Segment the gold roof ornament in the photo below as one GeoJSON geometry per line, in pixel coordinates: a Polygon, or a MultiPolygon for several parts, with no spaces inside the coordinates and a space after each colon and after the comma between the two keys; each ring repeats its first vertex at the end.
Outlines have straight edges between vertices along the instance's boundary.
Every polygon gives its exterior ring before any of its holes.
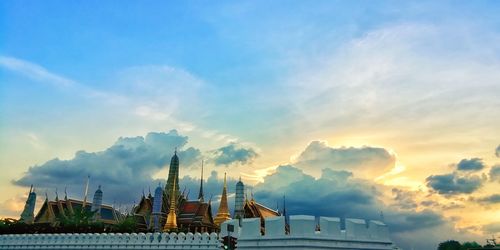
{"type": "Polygon", "coordinates": [[[218,226],[224,222],[225,221],[231,219],[231,218],[228,207],[227,198],[227,189],[226,176],[226,172],[224,175],[224,182],[221,200],[219,208],[216,216],[214,220],[214,223],[218,226]]]}
{"type": "Polygon", "coordinates": [[[177,217],[175,209],[176,209],[176,178],[174,178],[173,182],[173,186],[172,190],[171,195],[170,207],[166,222],[164,226],[163,231],[166,232],[176,229],[177,229],[177,217]]]}

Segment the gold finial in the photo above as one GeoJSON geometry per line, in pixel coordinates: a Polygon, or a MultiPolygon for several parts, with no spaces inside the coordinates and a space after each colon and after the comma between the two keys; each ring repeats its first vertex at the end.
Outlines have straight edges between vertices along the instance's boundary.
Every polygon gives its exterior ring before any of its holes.
{"type": "Polygon", "coordinates": [[[175,188],[176,184],[176,178],[174,178],[173,185],[172,193],[171,194],[170,207],[166,222],[164,226],[163,231],[167,232],[177,228],[177,221],[175,209],[176,209],[176,196],[175,198],[176,190],[175,188]]]}
{"type": "Polygon", "coordinates": [[[224,183],[223,188],[220,205],[219,206],[218,212],[214,220],[214,223],[218,226],[224,222],[225,221],[231,219],[231,218],[228,207],[227,198],[227,187],[226,178],[226,174],[225,172],[224,179],[224,183]]]}

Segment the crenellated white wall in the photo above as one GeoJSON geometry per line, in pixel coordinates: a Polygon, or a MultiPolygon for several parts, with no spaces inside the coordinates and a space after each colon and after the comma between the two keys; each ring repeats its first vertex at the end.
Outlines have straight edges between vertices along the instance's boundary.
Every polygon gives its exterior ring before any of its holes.
{"type": "Polygon", "coordinates": [[[369,221],[368,226],[364,220],[347,218],[346,221],[346,230],[341,230],[339,218],[323,217],[319,218],[320,231],[315,230],[317,223],[314,216],[302,215],[294,215],[289,217],[289,233],[287,234],[285,228],[285,217],[271,217],[265,219],[264,234],[261,233],[260,218],[242,219],[240,228],[237,220],[232,220],[224,222],[221,227],[220,237],[227,237],[226,225],[231,224],[235,225],[235,232],[230,235],[237,238],[237,249],[257,249],[261,250],[270,249],[276,250],[281,249],[342,249],[347,250],[351,249],[362,250],[390,250],[394,247],[392,242],[389,238],[388,230],[386,225],[379,221],[369,221]]]}
{"type": "Polygon", "coordinates": [[[289,225],[289,234],[285,230],[285,217],[271,217],[265,219],[264,234],[261,233],[261,223],[260,218],[243,219],[240,226],[239,220],[230,220],[223,223],[221,227],[221,232],[219,236],[215,233],[210,234],[174,233],[169,234],[165,233],[113,234],[34,234],[0,235],[0,249],[18,249],[22,250],[43,249],[61,249],[65,250],[96,249],[104,250],[109,249],[202,249],[209,250],[221,248],[220,238],[227,236],[227,224],[233,224],[235,231],[230,235],[237,238],[237,249],[257,249],[262,250],[271,249],[275,250],[284,249],[311,249],[376,250],[393,250],[393,244],[389,237],[387,226],[379,221],[369,221],[367,226],[365,220],[346,218],[345,230],[341,230],[339,218],[323,217],[319,218],[320,231],[316,230],[317,222],[314,216],[300,215],[290,216],[289,225]]]}
{"type": "Polygon", "coordinates": [[[203,249],[207,250],[220,249],[221,244],[216,233],[209,234],[205,233],[186,234],[182,233],[177,234],[175,233],[148,233],[130,234],[126,233],[108,234],[99,234],[28,234],[6,235],[0,235],[0,249],[18,249],[22,250],[43,249],[70,249],[74,250],[85,249],[176,249],[203,249]]]}

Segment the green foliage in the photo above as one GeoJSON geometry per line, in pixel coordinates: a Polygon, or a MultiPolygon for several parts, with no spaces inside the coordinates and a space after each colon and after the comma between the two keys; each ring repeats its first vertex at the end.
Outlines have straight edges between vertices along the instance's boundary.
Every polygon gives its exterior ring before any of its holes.
{"type": "Polygon", "coordinates": [[[479,244],[476,242],[465,242],[462,244],[460,244],[460,242],[453,240],[449,240],[447,241],[439,243],[438,250],[460,250],[479,249],[486,249],[491,248],[487,245],[486,245],[483,247],[479,244]]]}
{"type": "Polygon", "coordinates": [[[442,242],[439,244],[438,249],[439,250],[461,250],[461,245],[458,241],[452,240],[447,240],[449,241],[442,242]]]}
{"type": "Polygon", "coordinates": [[[112,228],[113,233],[114,232],[127,233],[131,233],[136,232],[136,223],[135,219],[131,216],[127,216],[116,225],[112,228]]]}
{"type": "Polygon", "coordinates": [[[105,228],[103,223],[94,221],[95,212],[92,212],[85,209],[76,208],[73,213],[69,213],[69,211],[65,211],[66,216],[59,215],[57,219],[59,224],[55,228],[60,232],[82,233],[91,232],[104,232],[105,228]]]}
{"type": "Polygon", "coordinates": [[[462,250],[466,250],[473,249],[482,248],[481,245],[480,245],[476,242],[464,242],[461,247],[460,249],[462,250]]]}

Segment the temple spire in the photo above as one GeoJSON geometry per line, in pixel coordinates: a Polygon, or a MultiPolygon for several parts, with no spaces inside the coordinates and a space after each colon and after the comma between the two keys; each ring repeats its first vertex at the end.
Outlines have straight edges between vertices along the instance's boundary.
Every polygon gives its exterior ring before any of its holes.
{"type": "Polygon", "coordinates": [[[244,185],[242,181],[241,180],[241,175],[236,185],[235,200],[234,218],[236,218],[240,219],[244,217],[244,205],[245,201],[244,192],[244,185]]]}
{"type": "Polygon", "coordinates": [[[218,212],[214,220],[214,223],[218,226],[224,222],[225,221],[231,219],[231,218],[228,207],[227,198],[227,189],[226,176],[226,172],[224,175],[224,181],[222,194],[218,212]]]}
{"type": "Polygon", "coordinates": [[[167,220],[164,226],[163,231],[167,232],[172,230],[177,229],[177,225],[176,210],[175,212],[176,206],[176,188],[175,190],[176,184],[176,179],[174,179],[173,183],[173,187],[170,198],[171,198],[170,203],[169,214],[168,212],[167,220]]]}
{"type": "Polygon", "coordinates": [[[164,192],[165,192],[165,196],[170,195],[173,189],[177,190],[176,191],[176,196],[180,196],[180,192],[178,180],[179,172],[179,159],[177,155],[177,149],[176,149],[173,156],[172,156],[170,164],[168,177],[164,192]],[[175,189],[174,187],[175,184],[175,189]]]}
{"type": "Polygon", "coordinates": [[[36,200],[36,194],[32,184],[26,201],[25,205],[20,217],[20,221],[29,224],[33,223],[34,219],[34,212],[36,200]]]}
{"type": "Polygon", "coordinates": [[[204,161],[202,160],[201,168],[201,172],[200,187],[198,199],[199,201],[204,202],[203,185],[203,165],[204,161]]]}
{"type": "Polygon", "coordinates": [[[67,194],[67,187],[65,187],[64,192],[65,196],[64,199],[67,200],[68,199],[67,194]]]}
{"type": "Polygon", "coordinates": [[[82,212],[86,210],[85,209],[87,203],[88,189],[89,185],[90,175],[88,175],[87,178],[86,185],[84,193],[84,198],[82,206],[82,212]]]}

